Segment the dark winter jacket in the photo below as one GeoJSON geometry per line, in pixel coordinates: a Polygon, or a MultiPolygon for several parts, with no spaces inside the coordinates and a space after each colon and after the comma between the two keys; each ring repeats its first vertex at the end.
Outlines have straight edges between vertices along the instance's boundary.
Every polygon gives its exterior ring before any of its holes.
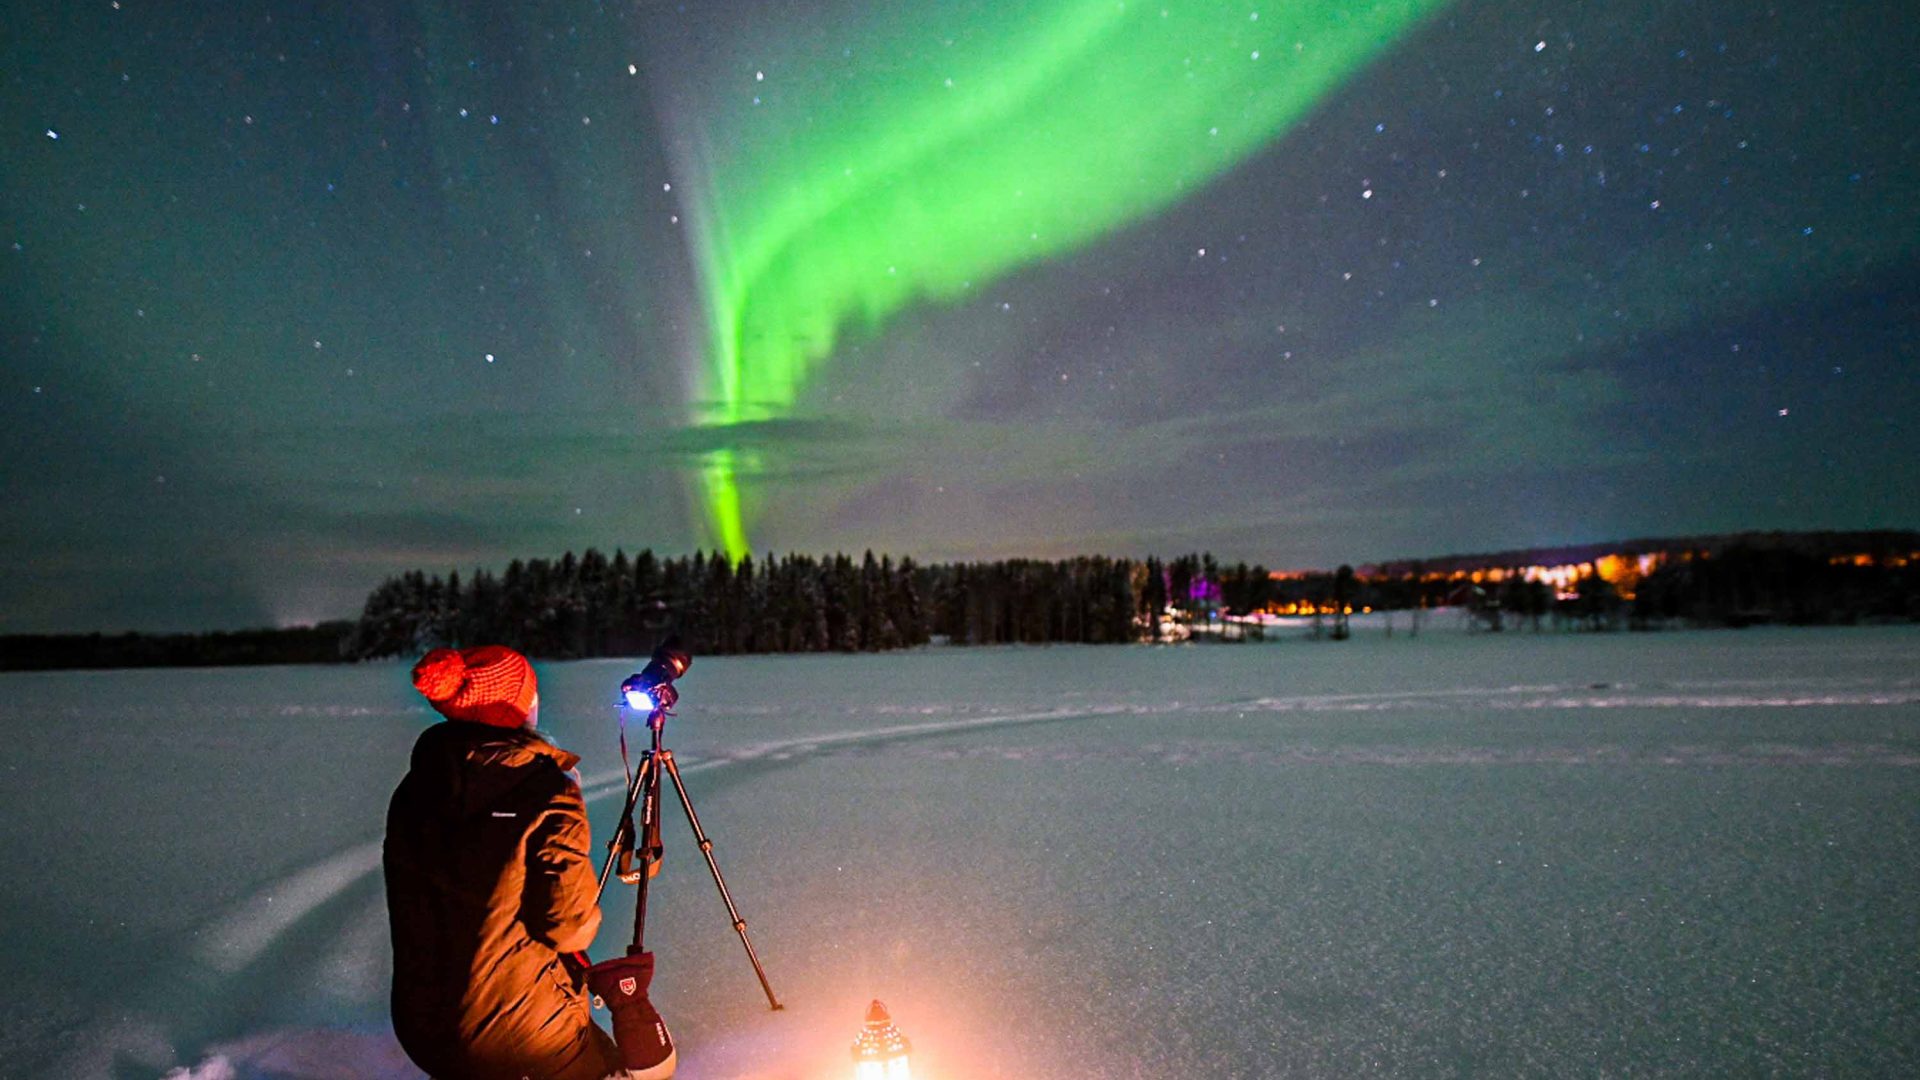
{"type": "Polygon", "coordinates": [[[391,798],[384,851],[384,867],[394,949],[393,1018],[398,1039],[414,1062],[438,1080],[598,1080],[619,1068],[611,1040],[593,1024],[586,997],[559,956],[588,948],[600,923],[588,825],[578,785],[568,772],[579,760],[528,730],[448,720],[425,730],[414,747],[410,770],[391,798]]]}

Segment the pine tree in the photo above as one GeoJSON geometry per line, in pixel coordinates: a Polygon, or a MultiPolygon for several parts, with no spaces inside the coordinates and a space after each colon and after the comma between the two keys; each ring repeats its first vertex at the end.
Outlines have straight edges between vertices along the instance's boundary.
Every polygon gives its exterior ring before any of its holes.
{"type": "Polygon", "coordinates": [[[896,647],[887,643],[888,633],[882,624],[887,620],[885,601],[885,583],[881,568],[872,551],[868,548],[863,558],[853,600],[859,632],[860,647],[869,651],[896,647]]]}
{"type": "Polygon", "coordinates": [[[718,654],[730,654],[738,651],[738,626],[733,585],[733,572],[730,560],[717,551],[709,562],[704,588],[705,602],[708,613],[707,627],[708,651],[718,654]]]}
{"type": "Polygon", "coordinates": [[[850,559],[844,553],[835,555],[827,567],[824,592],[830,647],[837,651],[854,652],[861,648],[859,613],[856,608],[858,585],[858,575],[850,559]]]}
{"type": "Polygon", "coordinates": [[[1162,637],[1161,623],[1168,601],[1168,588],[1165,568],[1157,557],[1149,557],[1145,563],[1145,578],[1142,591],[1142,606],[1147,622],[1147,637],[1153,641],[1159,641],[1162,637]]]}
{"type": "Polygon", "coordinates": [[[889,604],[891,615],[902,644],[909,646],[925,645],[928,638],[924,614],[916,580],[918,572],[911,558],[902,558],[892,578],[889,604]]]}

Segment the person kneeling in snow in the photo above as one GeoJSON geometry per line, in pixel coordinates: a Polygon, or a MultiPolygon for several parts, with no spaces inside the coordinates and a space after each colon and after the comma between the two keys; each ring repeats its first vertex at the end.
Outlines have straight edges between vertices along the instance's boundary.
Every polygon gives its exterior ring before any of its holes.
{"type": "Polygon", "coordinates": [[[588,948],[601,922],[588,825],[576,771],[578,757],[554,746],[536,731],[538,698],[535,674],[525,656],[502,646],[430,651],[412,670],[414,684],[447,720],[424,731],[412,751],[410,769],[391,799],[383,857],[394,954],[392,1010],[396,1036],[411,1059],[437,1080],[591,1080],[625,1075],[614,1041],[593,1022],[575,955],[588,948]]]}

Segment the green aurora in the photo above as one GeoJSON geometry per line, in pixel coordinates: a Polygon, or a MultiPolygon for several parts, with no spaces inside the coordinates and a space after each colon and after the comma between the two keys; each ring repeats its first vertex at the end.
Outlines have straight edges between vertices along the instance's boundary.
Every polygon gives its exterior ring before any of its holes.
{"type": "MultiPolygon", "coordinates": [[[[1005,11],[988,4],[963,16],[982,32],[952,32],[931,62],[799,63],[787,82],[815,82],[804,119],[779,109],[772,85],[747,108],[723,115],[700,136],[690,210],[707,327],[707,382],[695,421],[719,429],[787,416],[799,405],[811,374],[849,333],[873,334],[910,304],[952,302],[1003,274],[1070,252],[1187,198],[1285,133],[1345,80],[1444,5],[1444,0],[1168,5],[1091,0],[1026,12],[1010,33],[1005,11]]],[[[749,552],[750,501],[740,479],[751,452],[724,446],[711,452],[703,469],[704,503],[712,539],[737,559],[749,552]]],[[[914,56],[914,27],[868,27],[875,41],[861,56],[914,56]]]]}

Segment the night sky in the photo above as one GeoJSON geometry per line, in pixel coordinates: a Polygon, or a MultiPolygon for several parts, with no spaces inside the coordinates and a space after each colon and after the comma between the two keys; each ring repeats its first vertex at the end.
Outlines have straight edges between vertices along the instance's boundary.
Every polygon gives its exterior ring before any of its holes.
{"type": "Polygon", "coordinates": [[[67,0],[10,4],[0,42],[0,631],[203,629],[347,618],[382,576],[585,550],[881,551],[932,559],[1185,552],[1293,566],[1707,531],[1920,526],[1920,145],[1920,17],[1892,3],[1077,2],[326,4],[67,0]]]}

